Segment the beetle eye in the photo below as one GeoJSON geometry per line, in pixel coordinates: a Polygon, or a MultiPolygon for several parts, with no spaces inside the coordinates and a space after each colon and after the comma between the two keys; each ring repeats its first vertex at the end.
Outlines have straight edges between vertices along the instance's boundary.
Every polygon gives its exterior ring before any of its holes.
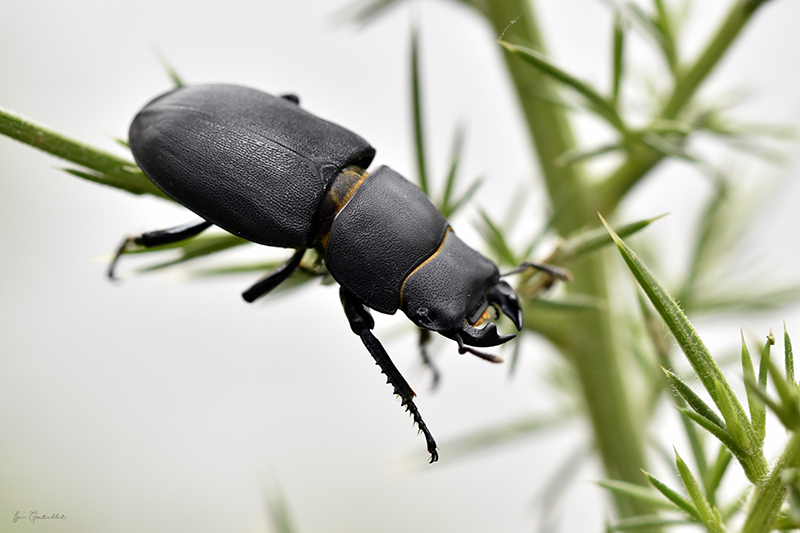
{"type": "Polygon", "coordinates": [[[436,314],[431,310],[425,307],[421,307],[416,310],[415,315],[416,320],[420,325],[424,326],[433,325],[436,319],[436,314]]]}

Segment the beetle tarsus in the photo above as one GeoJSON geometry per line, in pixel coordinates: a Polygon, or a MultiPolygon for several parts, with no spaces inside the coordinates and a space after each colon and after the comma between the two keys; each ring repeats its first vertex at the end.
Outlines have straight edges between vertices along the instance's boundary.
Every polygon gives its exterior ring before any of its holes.
{"type": "Polygon", "coordinates": [[[123,241],[118,248],[112,259],[109,263],[107,271],[107,276],[109,280],[113,281],[117,281],[118,279],[115,272],[117,264],[122,254],[128,251],[135,242],[135,237],[126,237],[123,241]]]}
{"type": "Polygon", "coordinates": [[[108,268],[107,273],[108,278],[112,280],[117,279],[115,273],[116,266],[122,254],[127,252],[138,246],[147,248],[176,243],[195,236],[211,226],[211,222],[202,219],[200,222],[193,222],[170,228],[142,233],[142,234],[126,237],[118,248],[108,268]]]}
{"type": "Polygon", "coordinates": [[[371,330],[374,326],[374,321],[368,309],[355,297],[343,288],[341,288],[340,295],[345,312],[353,332],[358,335],[382,372],[387,378],[387,382],[393,387],[393,391],[401,400],[401,404],[411,415],[414,422],[425,437],[430,458],[430,463],[438,461],[438,455],[436,443],[413,400],[415,393],[397,368],[380,342],[374,335],[371,330]]]}
{"type": "Polygon", "coordinates": [[[305,248],[299,248],[290,259],[269,273],[244,292],[242,294],[243,299],[249,303],[253,303],[254,301],[270,292],[288,278],[299,265],[306,250],[305,248]]]}

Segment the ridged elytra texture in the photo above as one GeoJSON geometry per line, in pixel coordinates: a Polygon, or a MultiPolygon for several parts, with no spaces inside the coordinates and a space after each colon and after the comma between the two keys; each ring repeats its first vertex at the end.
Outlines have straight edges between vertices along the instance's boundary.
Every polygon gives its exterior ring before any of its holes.
{"type": "Polygon", "coordinates": [[[376,152],[364,139],[348,130],[310,114],[292,102],[257,90],[234,85],[210,84],[178,88],[153,100],[135,118],[129,131],[129,143],[135,159],[148,177],[169,196],[207,220],[234,234],[260,244],[293,248],[310,246],[315,236],[317,210],[329,183],[342,169],[350,165],[367,168],[376,152]]]}
{"type": "Polygon", "coordinates": [[[467,315],[479,307],[484,300],[486,291],[500,280],[500,274],[495,264],[465,244],[453,232],[449,232],[440,251],[407,279],[403,287],[403,311],[410,317],[426,317],[425,327],[434,331],[441,331],[461,328],[467,315]]]}
{"type": "Polygon", "coordinates": [[[380,312],[393,314],[400,306],[400,288],[406,277],[418,266],[436,252],[442,242],[448,226],[446,219],[419,188],[388,167],[382,166],[367,178],[336,217],[331,228],[325,262],[335,280],[358,297],[367,306],[380,312]]]}

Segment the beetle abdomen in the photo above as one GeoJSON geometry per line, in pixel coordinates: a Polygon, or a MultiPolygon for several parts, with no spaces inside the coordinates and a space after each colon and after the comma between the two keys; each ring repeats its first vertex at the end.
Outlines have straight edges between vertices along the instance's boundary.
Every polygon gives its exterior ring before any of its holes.
{"type": "Polygon", "coordinates": [[[374,149],[362,138],[346,129],[309,114],[291,101],[252,89],[233,85],[200,85],[179,88],[155,99],[138,114],[132,123],[129,136],[131,149],[137,162],[152,181],[174,199],[207,220],[246,239],[266,245],[284,247],[308,247],[315,236],[317,210],[331,180],[344,168],[353,164],[366,169],[374,155],[374,149]]]}
{"type": "Polygon", "coordinates": [[[400,289],[406,277],[439,249],[448,227],[446,219],[419,188],[388,167],[382,166],[364,180],[333,221],[324,260],[328,269],[336,281],[354,294],[367,306],[383,313],[394,313],[400,306],[400,289]]]}

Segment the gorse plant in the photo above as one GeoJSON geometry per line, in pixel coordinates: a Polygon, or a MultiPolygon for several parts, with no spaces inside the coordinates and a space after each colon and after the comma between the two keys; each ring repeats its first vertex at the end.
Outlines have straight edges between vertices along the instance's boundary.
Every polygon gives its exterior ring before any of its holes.
{"type": "MultiPolygon", "coordinates": [[[[756,290],[758,283],[722,296],[704,289],[715,268],[725,262],[746,221],[734,199],[740,195],[740,185],[689,143],[697,133],[710,133],[739,149],[768,154],[761,141],[765,134],[785,134],[781,129],[740,125],[728,110],[699,100],[698,91],[757,11],[768,11],[766,0],[732,0],[724,17],[710,29],[703,48],[692,58],[682,57],[682,18],[677,7],[663,0],[606,2],[613,13],[608,61],[610,86],[603,91],[566,66],[557,64],[548,53],[535,0],[461,0],[489,23],[499,42],[548,196],[549,218],[545,228],[528,232],[525,246],[514,247],[508,234],[521,228],[501,224],[482,211],[479,227],[487,248],[500,265],[514,265],[535,259],[569,268],[575,279],[553,298],[538,298],[547,280],[535,273],[520,275],[517,291],[524,303],[524,333],[544,336],[564,357],[576,397],[559,411],[499,425],[449,443],[449,456],[464,455],[533,434],[583,415],[593,430],[591,447],[600,459],[608,479],[600,484],[612,493],[616,519],[606,529],[656,531],[677,523],[693,523],[713,533],[739,528],[748,533],[800,527],[800,392],[794,374],[790,335],[784,331],[784,371],[771,360],[772,334],[756,359],[742,339],[741,366],[747,398],[741,399],[686,317],[694,313],[764,309],[800,299],[798,287],[780,287],[765,294],[756,290]],[[665,160],[678,158],[710,177],[715,189],[705,203],[682,283],[668,292],[621,238],[639,232],[657,218],[603,228],[597,214],[616,222],[618,209],[634,188],[665,160]],[[651,474],[650,425],[656,409],[665,401],[674,402],[680,415],[694,466],[675,453],[676,479],[664,481],[651,474]],[[642,34],[670,77],[649,93],[651,116],[634,120],[626,90],[631,32],[642,34]],[[575,137],[575,115],[583,113],[597,117],[609,132],[608,140],[597,145],[581,146],[575,137]],[[674,336],[708,399],[704,399],[673,361],[653,309],[674,336]],[[770,464],[764,451],[768,411],[773,413],[789,436],[776,461],[770,464]],[[738,464],[749,486],[742,489],[743,497],[725,501],[720,489],[724,475],[738,464]],[[628,266],[650,303],[620,288],[624,263],[628,266]],[[543,258],[540,244],[545,236],[556,236],[560,244],[543,258]],[[614,154],[614,166],[592,166],[593,161],[614,154]],[[610,252],[614,242],[625,262],[610,252]]],[[[132,163],[0,110],[0,132],[78,165],[67,173],[138,194],[164,195],[132,163]]],[[[419,41],[414,33],[411,51],[413,110],[418,183],[447,217],[472,200],[481,179],[462,186],[458,181],[463,132],[456,131],[449,171],[441,188],[435,187],[427,169],[419,41]]],[[[229,234],[208,234],[174,247],[180,255],[144,269],[153,271],[246,243],[229,234]]],[[[349,17],[368,23],[400,0],[368,0],[353,6],[349,17]]],[[[323,264],[309,257],[282,290],[325,274],[323,264]]],[[[218,268],[207,273],[262,271],[279,263],[247,263],[218,268]]]]}
{"type": "MultiPolygon", "coordinates": [[[[685,514],[688,521],[697,522],[711,533],[727,531],[726,524],[746,505],[744,524],[740,530],[747,533],[800,528],[798,503],[793,500],[786,511],[781,508],[793,486],[800,460],[800,387],[795,379],[792,345],[788,332],[784,331],[784,373],[769,359],[775,339],[771,331],[761,352],[757,378],[749,348],[742,337],[741,364],[747,391],[748,414],[715,360],[680,307],[631,249],[607,226],[628,267],[676,340],[713,403],[716,411],[673,371],[665,368],[664,373],[674,389],[676,405],[683,416],[716,438],[719,443],[715,463],[709,464],[701,437],[690,422],[686,427],[699,475],[698,480],[676,450],[676,465],[688,498],[668,487],[665,483],[646,472],[647,479],[666,499],[685,514]],[[736,458],[751,485],[749,501],[740,498],[722,511],[717,506],[720,481],[731,464],[731,457],[736,458]],[[764,452],[767,407],[775,414],[790,436],[775,464],[769,468],[764,452]],[[767,385],[770,377],[778,396],[776,400],[767,393],[767,385]]],[[[622,520],[613,529],[666,525],[673,522],[660,516],[637,516],[622,520]]],[[[609,490],[648,502],[657,503],[649,493],[640,491],[638,486],[621,482],[604,484],[609,490]]]]}

